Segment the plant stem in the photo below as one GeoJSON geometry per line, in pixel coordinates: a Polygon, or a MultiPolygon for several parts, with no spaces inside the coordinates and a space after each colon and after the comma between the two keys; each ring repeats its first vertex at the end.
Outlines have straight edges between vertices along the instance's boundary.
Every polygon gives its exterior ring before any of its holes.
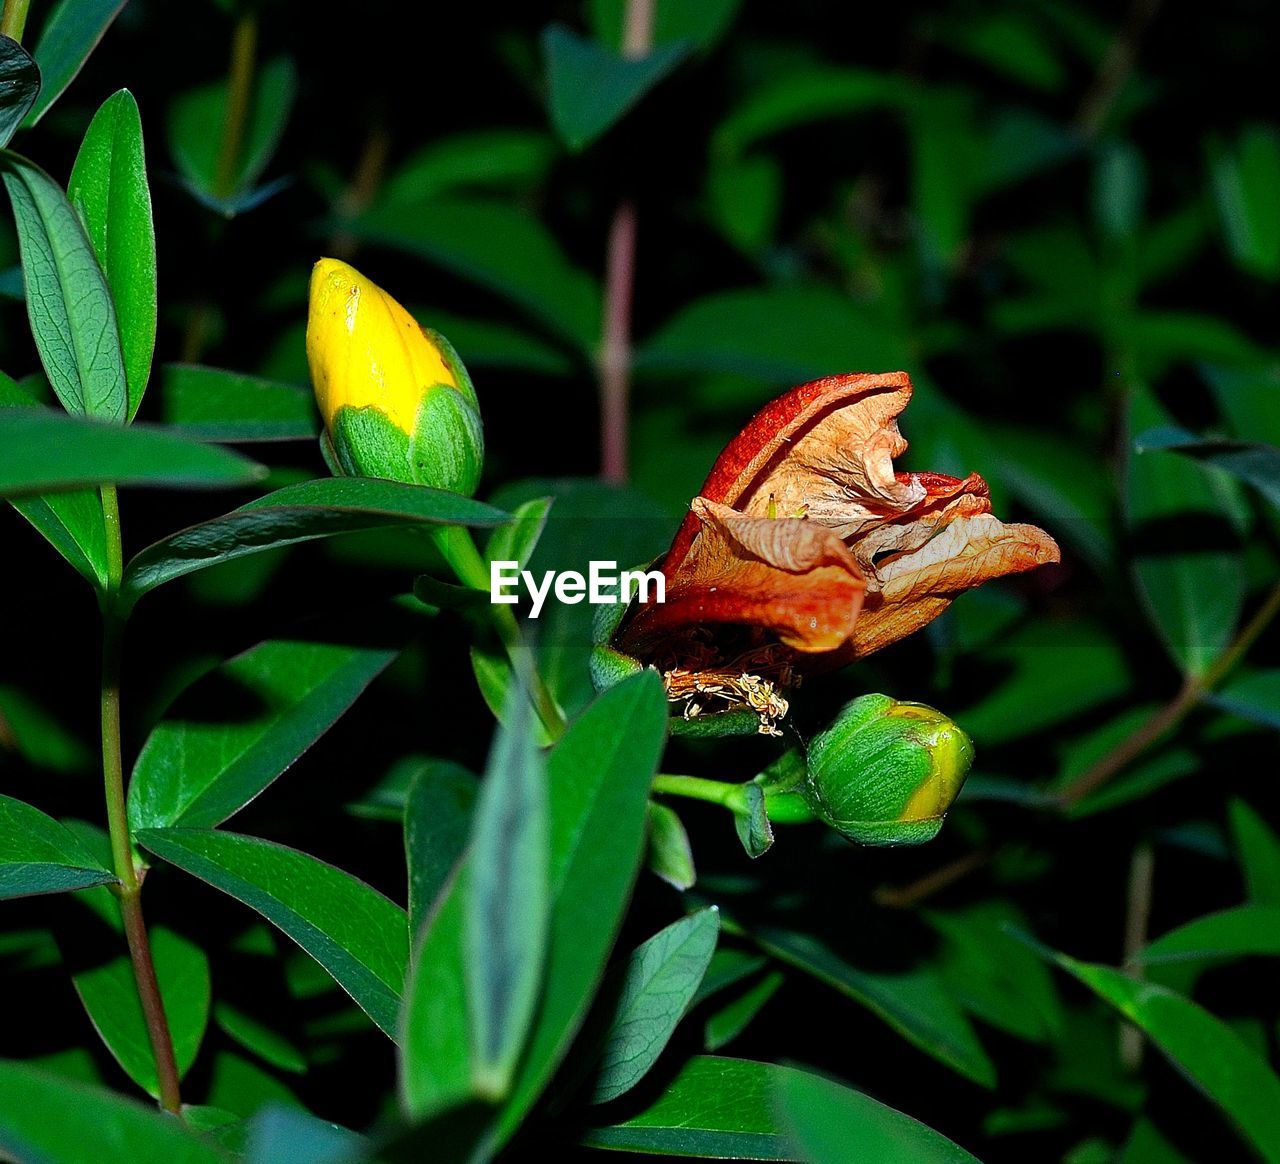
{"type": "Polygon", "coordinates": [[[1189,676],[1173,699],[1149,718],[1061,791],[1058,797],[1060,807],[1069,808],[1110,781],[1130,763],[1167,734],[1219,683],[1231,672],[1280,611],[1280,585],[1273,589],[1253,616],[1219,658],[1201,676],[1189,676]]]}
{"type": "Polygon", "coordinates": [[[250,9],[240,17],[233,32],[228,80],[227,101],[221,142],[216,166],[214,192],[220,198],[227,198],[234,192],[237,167],[252,98],[257,44],[257,17],[250,9]]]}
{"type": "Polygon", "coordinates": [[[904,886],[882,886],[874,892],[874,899],[877,904],[887,907],[903,909],[912,908],[924,900],[957,882],[986,864],[993,854],[987,849],[978,849],[966,854],[904,886]]]}
{"type": "Polygon", "coordinates": [[[103,633],[100,705],[104,791],[114,870],[120,883],[116,888],[135,981],[157,1069],[161,1107],[178,1116],[181,1112],[179,1078],[172,1038],[156,976],[141,900],[142,881],[134,861],[127,812],[121,740],[120,683],[124,622],[114,604],[124,570],[117,491],[110,484],[101,489],[107,544],[108,585],[103,604],[103,633]]]}
{"type": "Polygon", "coordinates": [[[4,0],[3,10],[0,14],[0,33],[16,41],[21,42],[28,14],[30,0],[4,0]]]}
{"type": "MultiPolygon", "coordinates": [[[[1133,960],[1146,944],[1151,912],[1154,877],[1154,848],[1150,840],[1142,840],[1137,844],[1132,855],[1127,892],[1123,963],[1130,978],[1139,979],[1145,977],[1143,965],[1133,960]]],[[[1122,1064],[1129,1072],[1136,1072],[1141,1065],[1144,1041],[1142,1032],[1135,1026],[1125,1023],[1120,1028],[1118,1053],[1122,1064]]]]}
{"type": "Polygon", "coordinates": [[[1081,102],[1075,120],[1076,128],[1090,141],[1098,136],[1133,70],[1143,35],[1160,8],[1162,0],[1133,0],[1123,28],[1108,47],[1099,65],[1098,72],[1081,102]]]}
{"type": "Polygon", "coordinates": [[[740,785],[692,776],[660,773],[653,778],[652,789],[654,794],[679,796],[721,805],[737,812],[743,798],[740,785]]]}
{"type": "MultiPolygon", "coordinates": [[[[490,608],[494,628],[518,677],[523,677],[529,684],[531,701],[544,727],[553,740],[561,737],[567,725],[563,714],[537,668],[533,653],[523,635],[516,617],[509,606],[493,604],[490,608]]],[[[461,583],[471,588],[487,592],[489,588],[489,570],[469,531],[464,528],[449,526],[435,534],[436,544],[461,583]]]]}

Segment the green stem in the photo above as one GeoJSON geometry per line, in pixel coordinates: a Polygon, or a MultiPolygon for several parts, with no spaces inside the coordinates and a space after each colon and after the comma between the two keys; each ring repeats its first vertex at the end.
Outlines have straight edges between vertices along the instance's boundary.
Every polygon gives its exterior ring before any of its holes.
{"type": "Polygon", "coordinates": [[[115,602],[124,569],[117,490],[109,485],[101,489],[107,544],[108,585],[103,604],[103,633],[100,705],[104,791],[114,870],[120,884],[116,888],[135,981],[156,1065],[161,1107],[178,1116],[182,1107],[173,1042],[157,980],[141,900],[142,879],[135,863],[128,821],[123,765],[120,702],[120,683],[124,622],[115,602]]]}
{"type": "Polygon", "coordinates": [[[4,0],[3,10],[0,14],[0,33],[16,41],[21,42],[28,14],[30,0],[4,0]]]}
{"type": "Polygon", "coordinates": [[[257,17],[252,11],[247,11],[238,20],[233,33],[226,107],[222,138],[215,171],[215,194],[220,198],[227,198],[234,192],[237,167],[252,99],[257,43],[257,17]]]}
{"type": "MultiPolygon", "coordinates": [[[[509,606],[493,604],[490,608],[493,625],[506,654],[517,674],[526,677],[530,687],[530,696],[536,712],[551,738],[559,739],[567,725],[563,714],[538,670],[533,653],[525,640],[516,617],[509,606]]],[[[489,588],[489,570],[469,531],[460,527],[451,526],[438,531],[435,537],[436,544],[460,581],[470,588],[487,592],[489,588]]]]}
{"type": "Polygon", "coordinates": [[[744,799],[739,785],[731,783],[692,776],[659,773],[653,780],[652,790],[655,794],[679,796],[721,805],[735,811],[744,799]]]}

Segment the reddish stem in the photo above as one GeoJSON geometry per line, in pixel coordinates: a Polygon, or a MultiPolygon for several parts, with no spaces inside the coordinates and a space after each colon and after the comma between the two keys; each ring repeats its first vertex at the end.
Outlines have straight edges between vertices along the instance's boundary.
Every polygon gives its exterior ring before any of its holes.
{"type": "Polygon", "coordinates": [[[623,483],[628,477],[628,434],[631,357],[631,311],[633,295],[637,222],[635,205],[627,199],[618,206],[611,226],[608,243],[603,339],[600,356],[601,426],[602,476],[606,481],[623,483]]]}

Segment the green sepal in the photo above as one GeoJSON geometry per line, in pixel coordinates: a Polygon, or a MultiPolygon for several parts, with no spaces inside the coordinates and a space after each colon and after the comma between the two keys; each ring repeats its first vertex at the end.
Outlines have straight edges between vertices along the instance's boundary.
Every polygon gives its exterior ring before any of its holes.
{"type": "Polygon", "coordinates": [[[478,487],[483,466],[484,450],[483,428],[479,412],[473,401],[474,393],[470,397],[462,391],[445,385],[436,385],[424,393],[419,406],[414,432],[407,445],[406,453],[412,482],[472,497],[478,487]]]}
{"type": "Polygon", "coordinates": [[[395,426],[386,414],[372,406],[357,408],[345,404],[336,412],[331,429],[331,446],[342,475],[378,478],[414,484],[410,470],[409,437],[395,426]]]}
{"type": "Polygon", "coordinates": [[[595,689],[600,693],[645,669],[639,661],[608,646],[594,646],[589,657],[589,669],[595,689]]]}

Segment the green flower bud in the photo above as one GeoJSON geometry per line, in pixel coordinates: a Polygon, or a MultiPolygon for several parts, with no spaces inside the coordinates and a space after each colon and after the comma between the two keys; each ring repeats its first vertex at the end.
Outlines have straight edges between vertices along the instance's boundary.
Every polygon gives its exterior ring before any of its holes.
{"type": "Polygon", "coordinates": [[[317,400],[326,425],[326,457],[339,472],[419,484],[471,495],[478,485],[483,461],[483,433],[475,390],[457,354],[442,335],[420,326],[392,297],[345,263],[323,258],[313,271],[307,334],[307,353],[317,400]]]}
{"type": "Polygon", "coordinates": [[[918,844],[933,839],[961,788],[974,757],[971,739],[944,714],[919,703],[900,702],[880,694],[867,694],[847,704],[830,727],[813,739],[808,755],[805,794],[817,816],[852,841],[874,845],[918,844]]]}

